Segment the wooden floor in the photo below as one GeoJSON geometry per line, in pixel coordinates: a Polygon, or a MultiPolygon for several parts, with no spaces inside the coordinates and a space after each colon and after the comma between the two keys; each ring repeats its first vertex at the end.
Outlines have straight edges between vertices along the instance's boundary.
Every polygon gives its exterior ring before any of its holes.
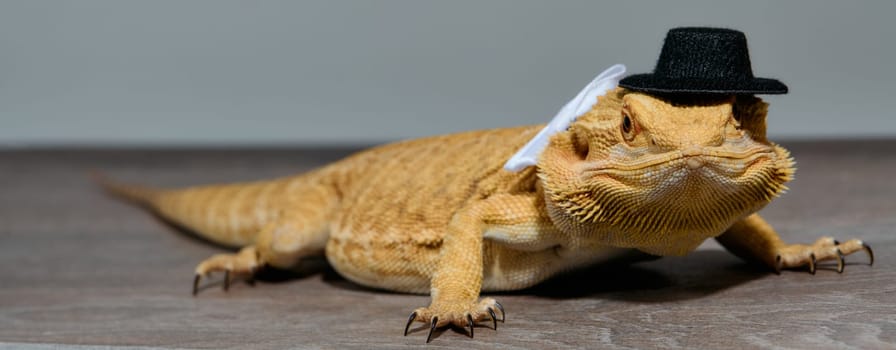
{"type": "MultiPolygon", "coordinates": [[[[126,151],[59,150],[0,152],[0,347],[50,349],[60,344],[78,348],[105,345],[142,347],[235,349],[254,348],[313,348],[328,349],[415,348],[423,345],[427,332],[421,328],[404,338],[402,332],[408,312],[429,302],[426,296],[396,294],[360,288],[346,281],[320,262],[310,264],[305,276],[269,272],[254,286],[238,283],[225,293],[213,280],[196,298],[190,295],[192,272],[197,261],[223,250],[180,232],[140,210],[107,198],[93,187],[86,174],[91,169],[102,170],[120,179],[154,185],[175,186],[271,177],[295,173],[346,155],[349,149],[300,149],[296,150],[126,151]]],[[[827,264],[814,276],[805,271],[786,271],[779,276],[746,264],[709,242],[690,256],[591,270],[556,280],[532,290],[495,295],[507,309],[508,319],[495,330],[477,327],[474,340],[455,330],[441,331],[427,348],[608,348],[728,348],[879,349],[896,347],[896,141],[789,143],[800,168],[789,192],[762,212],[789,242],[809,242],[822,235],[863,239],[874,247],[877,261],[872,267],[863,253],[847,257],[846,271],[840,275],[827,264]]]]}

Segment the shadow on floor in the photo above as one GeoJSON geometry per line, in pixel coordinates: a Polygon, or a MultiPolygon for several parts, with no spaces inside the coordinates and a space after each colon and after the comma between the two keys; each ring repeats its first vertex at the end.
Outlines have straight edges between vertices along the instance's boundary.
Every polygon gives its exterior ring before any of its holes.
{"type": "MultiPolygon", "coordinates": [[[[652,261],[632,264],[618,263],[606,264],[580,270],[558,276],[531,288],[519,291],[492,293],[486,294],[520,295],[528,295],[557,299],[592,298],[645,302],[665,302],[701,298],[744,283],[771,275],[770,271],[760,266],[754,266],[742,261],[725,251],[717,250],[704,250],[695,252],[685,257],[663,258],[652,261]]],[[[323,281],[328,284],[343,289],[384,293],[396,293],[361,286],[345,279],[329,266],[324,259],[313,260],[309,269],[299,272],[276,270],[267,270],[266,281],[287,281],[291,279],[308,277],[313,274],[321,274],[323,281]]]]}
{"type": "Polygon", "coordinates": [[[558,299],[591,297],[605,299],[644,302],[665,302],[705,297],[735,286],[770,275],[770,271],[760,266],[749,265],[723,250],[699,250],[684,257],[662,258],[648,262],[629,264],[612,263],[576,271],[559,276],[527,290],[517,293],[558,299]]]}

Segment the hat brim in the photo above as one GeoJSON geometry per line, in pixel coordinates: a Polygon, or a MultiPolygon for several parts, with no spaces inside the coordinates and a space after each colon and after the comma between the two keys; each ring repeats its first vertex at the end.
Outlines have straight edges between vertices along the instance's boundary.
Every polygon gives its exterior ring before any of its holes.
{"type": "Polygon", "coordinates": [[[712,80],[687,78],[675,79],[660,77],[653,74],[637,74],[622,79],[618,85],[631,90],[652,93],[675,94],[784,94],[788,92],[787,86],[778,80],[765,78],[755,78],[747,81],[727,80],[712,80]]]}

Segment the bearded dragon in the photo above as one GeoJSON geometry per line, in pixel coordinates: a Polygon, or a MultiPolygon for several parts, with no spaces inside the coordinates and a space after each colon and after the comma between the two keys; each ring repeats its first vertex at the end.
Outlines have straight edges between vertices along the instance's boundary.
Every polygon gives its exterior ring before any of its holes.
{"type": "Polygon", "coordinates": [[[163,217],[215,242],[240,249],[236,254],[218,254],[199,263],[195,270],[194,295],[200,279],[214,272],[225,272],[225,290],[233,277],[250,277],[261,267],[291,268],[305,257],[323,254],[338,274],[361,285],[393,291],[431,294],[431,305],[414,309],[406,323],[405,334],[415,321],[424,322],[430,330],[450,325],[468,329],[471,337],[476,323],[489,322],[495,328],[505,317],[503,305],[491,297],[480,298],[480,293],[528,288],[562,272],[602,262],[635,251],[657,256],[680,256],[692,251],[710,237],[735,254],[774,270],[807,268],[813,274],[818,261],[836,260],[838,273],[844,269],[844,256],[863,250],[873,259],[871,248],[860,240],[837,241],[825,236],[810,244],[787,244],[756,212],[783,192],[794,173],[794,162],[786,149],[766,139],[767,104],[753,95],[692,99],[658,96],[616,87],[597,99],[595,104],[566,128],[552,135],[534,165],[513,173],[503,168],[503,163],[540,130],[541,125],[467,132],[400,142],[370,149],[304,174],[267,181],[167,190],[102,182],[110,191],[148,207],[163,217]]]}

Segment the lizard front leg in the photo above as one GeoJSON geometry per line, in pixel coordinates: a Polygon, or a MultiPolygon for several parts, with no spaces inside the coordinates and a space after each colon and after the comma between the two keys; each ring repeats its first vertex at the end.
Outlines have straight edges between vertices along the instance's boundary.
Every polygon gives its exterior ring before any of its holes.
{"type": "Polygon", "coordinates": [[[531,215],[533,202],[528,196],[499,195],[469,205],[454,215],[443,242],[437,267],[431,281],[431,306],[416,309],[409,318],[405,331],[405,336],[411,323],[418,321],[427,323],[430,327],[427,343],[431,340],[433,330],[446,325],[452,325],[464,328],[469,327],[471,338],[476,322],[491,320],[496,326],[499,312],[501,321],[505,319],[504,310],[500,303],[491,298],[478,299],[483,281],[483,246],[484,234],[490,227],[506,225],[510,222],[534,222],[537,218],[531,215]]]}
{"type": "Polygon", "coordinates": [[[724,233],[716,238],[718,242],[731,252],[747,260],[758,261],[772,268],[777,272],[784,268],[797,268],[807,266],[810,272],[814,274],[817,262],[827,260],[837,260],[838,264],[837,272],[842,272],[844,265],[844,256],[863,250],[869,255],[871,265],[873,262],[873,254],[871,248],[862,241],[854,239],[841,243],[830,237],[822,237],[811,245],[799,244],[788,244],[784,242],[770,225],[757,214],[753,214],[738,221],[724,233]]]}

